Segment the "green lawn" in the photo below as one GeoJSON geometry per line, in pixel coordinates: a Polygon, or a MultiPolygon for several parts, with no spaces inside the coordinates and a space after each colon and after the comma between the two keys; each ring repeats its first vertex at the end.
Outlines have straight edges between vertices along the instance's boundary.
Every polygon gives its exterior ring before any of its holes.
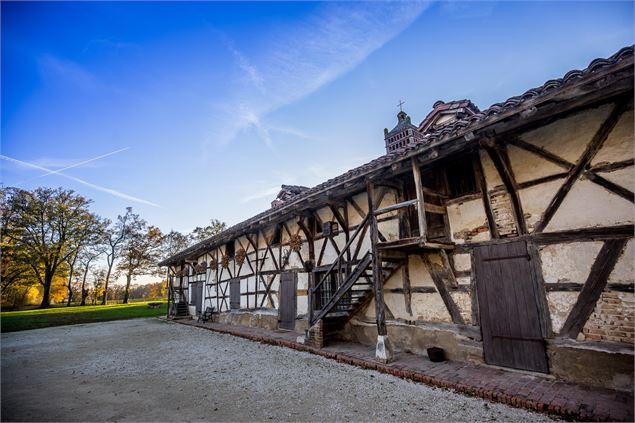
{"type": "Polygon", "coordinates": [[[41,328],[53,326],[87,323],[144,317],[154,317],[167,314],[167,301],[146,301],[127,304],[116,304],[101,306],[82,306],[58,307],[47,309],[39,309],[19,311],[0,312],[0,332],[7,332],[41,328]],[[154,309],[148,307],[148,302],[162,302],[161,306],[154,309]]]}

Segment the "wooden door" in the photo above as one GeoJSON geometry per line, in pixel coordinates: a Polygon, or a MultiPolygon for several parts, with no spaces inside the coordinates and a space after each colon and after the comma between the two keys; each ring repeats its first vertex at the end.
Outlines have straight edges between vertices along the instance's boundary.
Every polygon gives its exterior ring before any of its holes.
{"type": "Polygon", "coordinates": [[[240,286],[240,279],[231,279],[229,283],[230,283],[230,310],[236,310],[240,309],[240,301],[241,297],[240,286]]]}
{"type": "Polygon", "coordinates": [[[199,301],[199,297],[198,282],[193,282],[189,284],[190,292],[191,292],[190,297],[190,301],[189,305],[194,306],[195,306],[197,312],[199,312],[199,307],[198,305],[199,301]]]}
{"type": "Polygon", "coordinates": [[[294,330],[295,328],[296,312],[297,303],[296,296],[297,274],[293,272],[286,272],[281,274],[279,297],[279,327],[285,329],[294,330]]]}
{"type": "Polygon", "coordinates": [[[537,296],[538,291],[525,240],[476,247],[474,251],[477,292],[482,332],[485,361],[490,364],[547,373],[548,368],[544,338],[541,329],[537,296]]]}
{"type": "Polygon", "coordinates": [[[198,314],[202,313],[203,297],[203,290],[204,282],[198,282],[193,286],[194,290],[193,295],[197,296],[196,297],[196,302],[194,303],[196,307],[196,311],[198,314]]]}

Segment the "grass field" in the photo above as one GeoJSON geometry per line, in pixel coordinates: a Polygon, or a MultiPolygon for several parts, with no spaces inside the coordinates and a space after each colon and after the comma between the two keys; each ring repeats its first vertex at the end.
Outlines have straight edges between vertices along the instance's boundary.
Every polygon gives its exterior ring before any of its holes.
{"type": "Polygon", "coordinates": [[[4,312],[0,313],[0,332],[7,332],[41,328],[55,326],[116,320],[144,317],[154,317],[167,314],[167,301],[146,301],[127,304],[114,304],[102,306],[82,306],[58,307],[47,309],[40,309],[4,312]],[[161,306],[154,309],[148,307],[148,302],[162,302],[161,306]]]}

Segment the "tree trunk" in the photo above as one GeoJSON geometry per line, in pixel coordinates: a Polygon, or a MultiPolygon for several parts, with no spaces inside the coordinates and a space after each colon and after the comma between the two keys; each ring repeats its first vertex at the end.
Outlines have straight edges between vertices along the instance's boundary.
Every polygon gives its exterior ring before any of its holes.
{"type": "Polygon", "coordinates": [[[131,274],[128,274],[126,275],[127,281],[124,296],[123,303],[126,304],[128,303],[129,293],[129,289],[131,282],[131,274]]]}
{"type": "Polygon", "coordinates": [[[81,292],[81,297],[82,295],[80,306],[85,306],[86,304],[86,299],[88,296],[88,290],[85,289],[86,280],[89,268],[89,266],[90,260],[89,260],[85,267],[82,281],[81,292]]]}
{"type": "Polygon", "coordinates": [[[74,265],[71,265],[69,273],[67,289],[68,289],[68,296],[67,307],[71,305],[72,297],[73,297],[72,286],[72,280],[74,268],[74,265]]]}
{"type": "Polygon", "coordinates": [[[46,272],[43,287],[44,287],[43,292],[43,296],[42,301],[39,307],[40,309],[49,308],[50,306],[50,291],[53,278],[53,273],[46,272]]]}
{"type": "Polygon", "coordinates": [[[114,259],[113,257],[113,261],[109,263],[107,272],[105,280],[104,292],[103,295],[101,305],[106,305],[107,301],[108,285],[111,272],[114,263],[114,259]]]}

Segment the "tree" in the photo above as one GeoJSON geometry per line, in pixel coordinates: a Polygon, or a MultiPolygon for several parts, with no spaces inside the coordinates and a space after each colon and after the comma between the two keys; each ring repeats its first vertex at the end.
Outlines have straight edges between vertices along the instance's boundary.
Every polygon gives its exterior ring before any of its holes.
{"type": "Polygon", "coordinates": [[[102,291],[104,290],[104,286],[106,274],[106,270],[102,268],[97,268],[92,271],[92,284],[93,288],[91,290],[89,294],[91,298],[92,305],[95,305],[97,301],[102,295],[102,291]]]}
{"type": "Polygon", "coordinates": [[[84,250],[97,249],[99,250],[103,245],[104,241],[105,227],[105,223],[102,219],[96,218],[92,224],[92,228],[86,233],[86,237],[75,246],[76,250],[72,254],[67,260],[68,268],[69,270],[67,282],[67,287],[68,295],[67,306],[70,306],[72,301],[73,295],[72,282],[76,266],[79,262],[78,259],[84,250]]]}
{"type": "Polygon", "coordinates": [[[71,256],[93,228],[93,224],[97,217],[87,209],[91,201],[76,194],[71,190],[44,188],[38,188],[31,192],[16,188],[6,188],[3,193],[3,203],[2,207],[4,232],[3,237],[21,253],[15,255],[16,260],[28,265],[36,279],[43,286],[41,308],[46,308],[50,306],[51,285],[60,268],[71,256]]]}
{"type": "Polygon", "coordinates": [[[90,271],[90,266],[92,262],[105,252],[105,244],[93,244],[87,248],[82,251],[79,259],[83,272],[82,280],[81,285],[81,301],[80,305],[85,307],[86,303],[86,299],[89,295],[89,291],[86,287],[86,283],[87,277],[90,271]]]}
{"type": "Polygon", "coordinates": [[[164,236],[164,241],[163,252],[166,257],[169,257],[188,247],[190,242],[190,236],[174,230],[172,230],[164,236]]]}
{"type": "Polygon", "coordinates": [[[211,219],[209,225],[202,227],[196,227],[189,235],[190,241],[190,245],[192,245],[209,238],[225,230],[226,228],[226,224],[216,219],[211,219]]]}
{"type": "Polygon", "coordinates": [[[131,214],[128,227],[128,231],[121,249],[121,260],[117,268],[126,276],[126,285],[123,303],[128,303],[130,285],[133,278],[140,275],[149,274],[154,274],[158,272],[157,262],[159,261],[161,251],[164,241],[164,236],[158,227],[148,226],[146,221],[142,219],[136,214],[131,214]]]}
{"type": "Polygon", "coordinates": [[[122,245],[126,240],[129,230],[130,221],[134,215],[131,207],[127,207],[125,215],[119,215],[116,222],[113,224],[109,221],[105,222],[108,227],[106,234],[106,239],[107,249],[106,256],[107,268],[105,276],[103,296],[101,303],[101,305],[105,305],[107,301],[108,287],[114,265],[120,253],[122,245]]]}

